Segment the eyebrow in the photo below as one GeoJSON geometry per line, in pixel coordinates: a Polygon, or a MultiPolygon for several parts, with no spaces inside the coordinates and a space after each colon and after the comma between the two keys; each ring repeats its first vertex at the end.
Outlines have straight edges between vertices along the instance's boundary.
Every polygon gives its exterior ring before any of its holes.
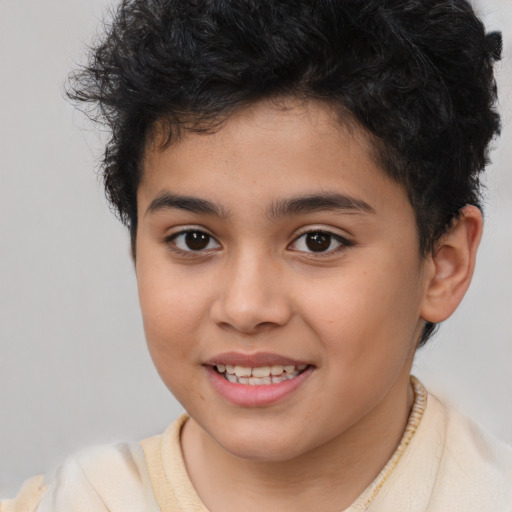
{"type": "Polygon", "coordinates": [[[228,215],[222,205],[203,199],[191,196],[177,195],[165,191],[160,193],[157,197],[152,200],[145,213],[145,215],[155,213],[164,210],[169,210],[176,209],[198,214],[204,214],[211,215],[223,218],[227,217],[228,215]]]}
{"type": "MultiPolygon", "coordinates": [[[[267,214],[272,219],[300,215],[322,211],[340,211],[352,213],[375,213],[374,209],[363,200],[339,193],[328,193],[324,194],[317,194],[281,199],[274,201],[269,208],[267,214]]],[[[176,209],[198,214],[205,214],[225,218],[229,216],[226,210],[220,204],[207,200],[191,196],[177,195],[164,191],[152,200],[146,211],[145,215],[154,213],[164,210],[176,209]]]]}
{"type": "Polygon", "coordinates": [[[357,198],[342,194],[334,193],[327,193],[325,194],[317,194],[297,197],[293,198],[277,200],[271,206],[268,213],[271,218],[277,218],[311,213],[323,211],[342,211],[348,213],[367,213],[376,214],[375,210],[369,204],[362,200],[357,198]]]}

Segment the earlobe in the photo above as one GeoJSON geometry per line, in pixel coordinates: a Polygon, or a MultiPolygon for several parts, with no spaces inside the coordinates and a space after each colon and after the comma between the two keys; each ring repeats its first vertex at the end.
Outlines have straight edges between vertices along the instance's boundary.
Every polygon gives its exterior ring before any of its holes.
{"type": "Polygon", "coordinates": [[[432,271],[428,282],[421,313],[422,318],[426,321],[436,323],[446,320],[455,310],[466,293],[472,278],[476,260],[476,255],[482,234],[483,222],[481,211],[476,206],[466,206],[461,210],[460,214],[453,222],[450,228],[441,238],[431,258],[431,264],[432,271]]]}

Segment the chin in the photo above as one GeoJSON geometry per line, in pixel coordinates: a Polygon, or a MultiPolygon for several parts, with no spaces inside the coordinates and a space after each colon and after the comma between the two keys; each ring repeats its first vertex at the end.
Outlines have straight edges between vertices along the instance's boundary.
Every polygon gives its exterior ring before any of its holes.
{"type": "Polygon", "coordinates": [[[284,426],[280,428],[269,425],[262,425],[260,429],[255,425],[251,428],[246,428],[242,427],[238,428],[232,425],[229,429],[224,428],[222,432],[217,435],[217,431],[209,433],[223,449],[232,455],[245,460],[265,462],[285,462],[296,458],[303,454],[307,449],[304,443],[303,432],[295,432],[291,429],[284,426]]]}
{"type": "Polygon", "coordinates": [[[258,462],[285,462],[296,458],[302,454],[299,447],[295,444],[287,444],[267,442],[263,441],[259,442],[241,442],[228,442],[221,445],[223,449],[235,457],[249,461],[258,462]]]}

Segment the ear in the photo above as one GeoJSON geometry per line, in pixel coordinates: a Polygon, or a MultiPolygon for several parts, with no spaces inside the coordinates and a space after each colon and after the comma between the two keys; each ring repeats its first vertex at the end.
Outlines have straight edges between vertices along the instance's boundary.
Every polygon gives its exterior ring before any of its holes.
{"type": "Polygon", "coordinates": [[[461,210],[460,214],[453,222],[449,230],[441,238],[434,252],[430,257],[431,261],[431,270],[421,311],[421,316],[425,321],[436,323],[446,320],[456,309],[467,291],[472,278],[476,260],[476,255],[482,234],[483,222],[481,211],[476,206],[466,206],[461,210]]]}

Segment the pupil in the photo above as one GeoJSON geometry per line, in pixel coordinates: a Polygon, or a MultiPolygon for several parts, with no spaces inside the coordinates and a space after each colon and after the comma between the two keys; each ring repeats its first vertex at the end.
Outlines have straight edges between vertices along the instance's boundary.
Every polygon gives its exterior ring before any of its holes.
{"type": "Polygon", "coordinates": [[[308,233],[306,239],[306,244],[308,248],[312,251],[317,252],[321,252],[325,251],[330,247],[331,243],[331,236],[327,234],[323,233],[308,233]]]}
{"type": "Polygon", "coordinates": [[[209,237],[206,233],[198,232],[188,232],[185,237],[185,242],[188,248],[192,250],[197,251],[204,249],[208,246],[209,241],[209,237]]]}

